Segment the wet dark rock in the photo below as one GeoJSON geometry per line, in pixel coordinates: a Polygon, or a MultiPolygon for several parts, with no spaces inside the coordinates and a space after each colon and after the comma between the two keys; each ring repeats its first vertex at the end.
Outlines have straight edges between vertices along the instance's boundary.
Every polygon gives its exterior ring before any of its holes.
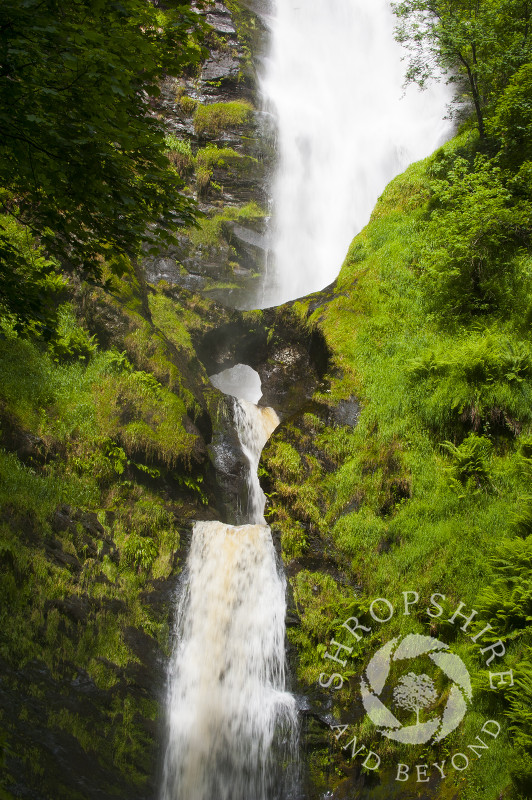
{"type": "Polygon", "coordinates": [[[93,599],[89,600],[87,595],[80,596],[74,595],[62,600],[55,600],[49,603],[71,619],[74,623],[87,624],[89,613],[99,607],[99,603],[93,599]]]}
{"type": "Polygon", "coordinates": [[[230,12],[227,9],[222,3],[214,3],[214,9],[209,11],[206,15],[206,21],[217,33],[224,34],[229,34],[232,36],[236,36],[236,30],[234,26],[230,12]]]}
{"type": "Polygon", "coordinates": [[[144,668],[146,668],[151,677],[147,685],[153,687],[155,675],[157,678],[156,682],[159,686],[164,678],[163,670],[164,670],[159,646],[156,640],[139,628],[128,627],[123,630],[123,637],[125,642],[134,655],[138,658],[144,668]]]}
{"type": "MultiPolygon", "coordinates": [[[[127,607],[125,602],[117,598],[105,598],[101,600],[102,607],[114,614],[124,613],[126,611],[127,607]]],[[[108,580],[107,582],[108,584],[112,585],[108,580]]]]}
{"type": "Polygon", "coordinates": [[[7,450],[15,453],[24,464],[34,467],[41,467],[46,461],[47,455],[45,442],[39,437],[31,432],[24,429],[17,418],[6,409],[0,401],[0,443],[7,450]]]}
{"type": "Polygon", "coordinates": [[[348,426],[353,427],[357,425],[361,409],[360,404],[356,398],[351,398],[347,400],[340,400],[334,405],[330,407],[327,420],[329,425],[333,427],[339,427],[348,426]]]}
{"type": "Polygon", "coordinates": [[[97,340],[101,347],[106,349],[113,345],[120,350],[125,349],[124,340],[130,331],[131,327],[130,321],[120,308],[111,302],[106,302],[101,298],[97,298],[91,303],[86,304],[84,316],[85,321],[90,332],[96,336],[97,340]]]}
{"type": "Polygon", "coordinates": [[[140,596],[141,601],[155,610],[160,615],[168,616],[168,609],[173,605],[175,590],[175,581],[163,579],[155,579],[150,582],[150,586],[149,590],[142,592],[140,596]]]}
{"type": "Polygon", "coordinates": [[[238,313],[233,313],[229,321],[203,334],[195,334],[194,341],[196,351],[208,374],[211,375],[230,367],[238,363],[244,363],[256,369],[258,364],[267,358],[268,352],[267,342],[268,332],[262,318],[250,319],[238,313]]]}
{"type": "Polygon", "coordinates": [[[240,59],[229,53],[215,51],[202,67],[201,78],[204,82],[216,81],[225,82],[229,82],[233,83],[237,82],[240,70],[240,59]]]}
{"type": "MultiPolygon", "coordinates": [[[[118,557],[117,549],[113,541],[99,521],[95,513],[74,509],[67,505],[62,505],[56,509],[51,520],[51,527],[55,534],[67,533],[76,545],[77,553],[84,558],[103,558],[108,555],[113,561],[117,561],[118,557]]],[[[66,554],[61,555],[62,546],[59,542],[47,541],[50,557],[68,564],[68,558],[64,558],[66,554]]]]}
{"type": "Polygon", "coordinates": [[[60,542],[53,540],[45,545],[45,552],[48,559],[60,567],[65,567],[74,573],[79,573],[81,569],[81,563],[76,557],[69,553],[66,553],[63,549],[60,542]]]}
{"type": "Polygon", "coordinates": [[[233,414],[234,402],[233,398],[223,396],[219,401],[217,419],[214,430],[212,441],[208,448],[210,457],[216,474],[218,504],[221,512],[220,516],[221,521],[231,524],[242,524],[246,518],[242,511],[247,505],[247,478],[248,462],[244,455],[235,429],[233,414]]]}
{"type": "Polygon", "coordinates": [[[3,733],[9,737],[10,747],[3,750],[2,773],[2,788],[11,796],[28,800],[71,800],[76,797],[85,800],[112,800],[117,797],[126,797],[130,800],[146,800],[147,794],[115,768],[112,750],[105,744],[106,710],[111,707],[113,691],[99,689],[86,672],[66,664],[62,674],[53,675],[42,662],[32,661],[19,670],[14,670],[7,662],[0,660],[0,703],[3,733]],[[90,745],[85,749],[71,731],[65,729],[57,720],[66,713],[72,719],[79,717],[94,734],[90,745]]]}

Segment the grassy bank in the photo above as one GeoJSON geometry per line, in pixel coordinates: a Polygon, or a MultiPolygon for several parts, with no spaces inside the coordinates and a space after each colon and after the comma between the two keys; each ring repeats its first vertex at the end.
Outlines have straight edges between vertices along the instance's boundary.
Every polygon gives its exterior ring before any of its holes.
{"type": "MultiPolygon", "coordinates": [[[[331,703],[334,718],[349,722],[368,748],[384,742],[360,710],[359,676],[374,651],[393,636],[413,632],[442,638],[462,658],[474,680],[474,703],[462,726],[434,749],[402,747],[400,762],[427,763],[448,757],[477,734],[484,718],[497,718],[503,727],[488,756],[441,782],[432,779],[423,796],[472,798],[527,797],[530,791],[530,715],[522,712],[530,698],[530,594],[531,518],[530,514],[532,353],[527,312],[530,301],[530,254],[520,246],[493,263],[498,300],[463,310],[466,281],[437,271],[436,260],[446,234],[451,251],[450,216],[457,210],[442,201],[440,179],[459,158],[474,165],[477,140],[467,133],[393,181],[380,199],[368,225],[352,244],[332,294],[296,303],[293,310],[307,327],[322,330],[332,355],[327,389],[316,395],[313,406],[284,424],[262,457],[269,482],[270,522],[279,530],[300,623],[289,632],[299,658],[299,678],[308,689],[316,689],[320,674],[334,672],[326,654],[330,639],[355,646],[343,673],[347,683],[341,691],[318,692],[321,703],[331,703]],[[514,686],[490,692],[485,655],[448,621],[460,602],[479,613],[468,633],[477,633],[489,622],[493,628],[483,645],[502,639],[507,651],[502,669],[515,670],[514,686]],[[333,421],[331,411],[355,396],[362,407],[356,427],[333,421]],[[376,625],[368,612],[372,598],[387,597],[397,610],[388,625],[376,625]],[[354,615],[372,631],[356,644],[340,623],[354,615]],[[438,619],[425,612],[435,591],[446,596],[438,619]],[[420,598],[407,617],[401,611],[404,591],[416,591],[420,598]]],[[[333,738],[310,727],[318,743],[311,758],[313,779],[323,789],[348,778],[356,781],[365,772],[333,738]],[[336,771],[328,768],[332,749],[336,771]]],[[[398,786],[392,771],[394,750],[387,748],[387,792],[398,786]]]]}

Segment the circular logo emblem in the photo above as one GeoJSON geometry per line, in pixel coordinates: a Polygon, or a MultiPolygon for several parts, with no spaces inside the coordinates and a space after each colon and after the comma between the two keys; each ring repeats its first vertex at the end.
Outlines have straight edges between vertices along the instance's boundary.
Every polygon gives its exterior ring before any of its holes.
{"type": "Polygon", "coordinates": [[[418,634],[410,634],[402,638],[394,638],[381,647],[371,659],[361,680],[362,701],[367,714],[383,736],[405,744],[422,744],[430,741],[439,742],[458,726],[467,711],[466,698],[471,702],[472,694],[470,676],[462,660],[450,651],[447,645],[432,637],[418,634]],[[393,668],[404,666],[399,663],[415,659],[422,662],[426,656],[451,682],[442,716],[435,716],[424,722],[419,721],[422,710],[434,705],[440,696],[432,678],[424,672],[414,671],[406,672],[396,681],[392,694],[394,705],[416,715],[416,724],[403,725],[380,699],[386,689],[386,696],[390,694],[390,674],[393,668]]]}

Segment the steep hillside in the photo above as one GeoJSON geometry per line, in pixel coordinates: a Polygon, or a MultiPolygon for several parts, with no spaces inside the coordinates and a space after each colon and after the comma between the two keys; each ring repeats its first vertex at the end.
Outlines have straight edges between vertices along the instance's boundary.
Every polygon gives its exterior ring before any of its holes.
{"type": "Polygon", "coordinates": [[[496,204],[498,187],[492,176],[484,190],[482,174],[469,167],[467,208],[459,208],[460,232],[449,230],[456,222],[456,165],[474,164],[478,138],[467,132],[393,181],[381,197],[366,228],[354,239],[338,279],[330,291],[292,304],[291,311],[308,330],[321,330],[332,358],[326,383],[302,412],[286,420],[267,445],[262,460],[270,503],[269,522],[279,534],[293,595],[289,635],[301,690],[308,696],[306,741],[312,797],[336,787],[335,798],[356,785],[362,797],[417,797],[415,777],[407,784],[397,783],[393,760],[410,764],[440,762],[475,738],[486,718],[499,719],[503,731],[491,745],[489,758],[471,760],[468,772],[452,771],[448,780],[440,782],[434,768],[421,796],[473,798],[524,797],[530,792],[530,714],[522,712],[530,700],[530,522],[532,354],[529,331],[530,275],[532,261],[524,239],[511,246],[514,230],[496,204]],[[474,704],[463,725],[438,746],[385,750],[382,793],[373,774],[329,728],[334,720],[348,724],[367,748],[377,750],[382,743],[360,703],[360,676],[372,653],[393,636],[412,632],[443,638],[466,663],[474,683],[474,704]],[[497,297],[483,310],[467,307],[466,280],[456,268],[444,290],[436,290],[441,277],[433,268],[442,236],[447,254],[466,245],[467,224],[476,225],[478,233],[500,225],[494,265],[487,259],[483,269],[496,271],[497,297]],[[460,602],[479,613],[470,634],[492,624],[483,647],[502,639],[508,653],[490,670],[515,670],[514,686],[491,692],[485,655],[447,621],[460,602]],[[387,598],[397,610],[389,624],[377,626],[368,611],[373,598],[387,598]],[[348,617],[357,617],[369,632],[358,643],[340,626],[348,617]],[[339,651],[346,668],[330,660],[330,639],[355,647],[352,653],[339,651]],[[438,619],[426,612],[435,591],[447,597],[438,619]],[[402,610],[405,590],[420,595],[406,619],[402,610]],[[340,692],[337,677],[325,692],[318,682],[326,683],[336,668],[347,682],[340,692]]]}

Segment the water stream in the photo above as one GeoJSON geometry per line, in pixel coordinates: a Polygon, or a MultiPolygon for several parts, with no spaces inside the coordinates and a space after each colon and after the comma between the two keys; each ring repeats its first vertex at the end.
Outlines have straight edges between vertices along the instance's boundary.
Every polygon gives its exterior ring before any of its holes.
{"type": "Polygon", "coordinates": [[[197,522],[194,526],[190,551],[181,585],[175,631],[176,645],[168,675],[168,735],[161,800],[274,800],[286,783],[277,766],[295,756],[297,721],[295,700],[285,689],[285,579],[277,560],[269,528],[264,519],[265,498],[256,473],[262,447],[280,421],[274,410],[251,402],[260,398],[260,378],[250,367],[241,365],[212,377],[214,385],[234,397],[234,423],[247,462],[248,524],[234,527],[220,522],[197,522]]]}
{"type": "MultiPolygon", "coordinates": [[[[335,278],[353,235],[366,224],[376,200],[389,180],[413,161],[428,154],[451,133],[450,123],[443,119],[449,96],[445,87],[436,86],[423,94],[410,88],[404,95],[401,52],[393,37],[393,19],[388,0],[279,0],[271,24],[271,51],[261,84],[266,106],[276,119],[279,166],[273,187],[272,251],[257,307],[278,304],[324,287],[335,278]]],[[[276,559],[270,531],[264,521],[264,498],[256,472],[262,448],[279,421],[274,410],[257,406],[261,393],[259,376],[244,364],[212,376],[213,385],[234,398],[234,422],[247,464],[247,524],[235,527],[218,522],[196,522],[190,552],[180,586],[175,631],[175,647],[168,674],[168,731],[161,800],[283,800],[290,792],[279,784],[277,766],[289,759],[296,742],[296,703],[285,687],[285,580],[276,559]]]]}

